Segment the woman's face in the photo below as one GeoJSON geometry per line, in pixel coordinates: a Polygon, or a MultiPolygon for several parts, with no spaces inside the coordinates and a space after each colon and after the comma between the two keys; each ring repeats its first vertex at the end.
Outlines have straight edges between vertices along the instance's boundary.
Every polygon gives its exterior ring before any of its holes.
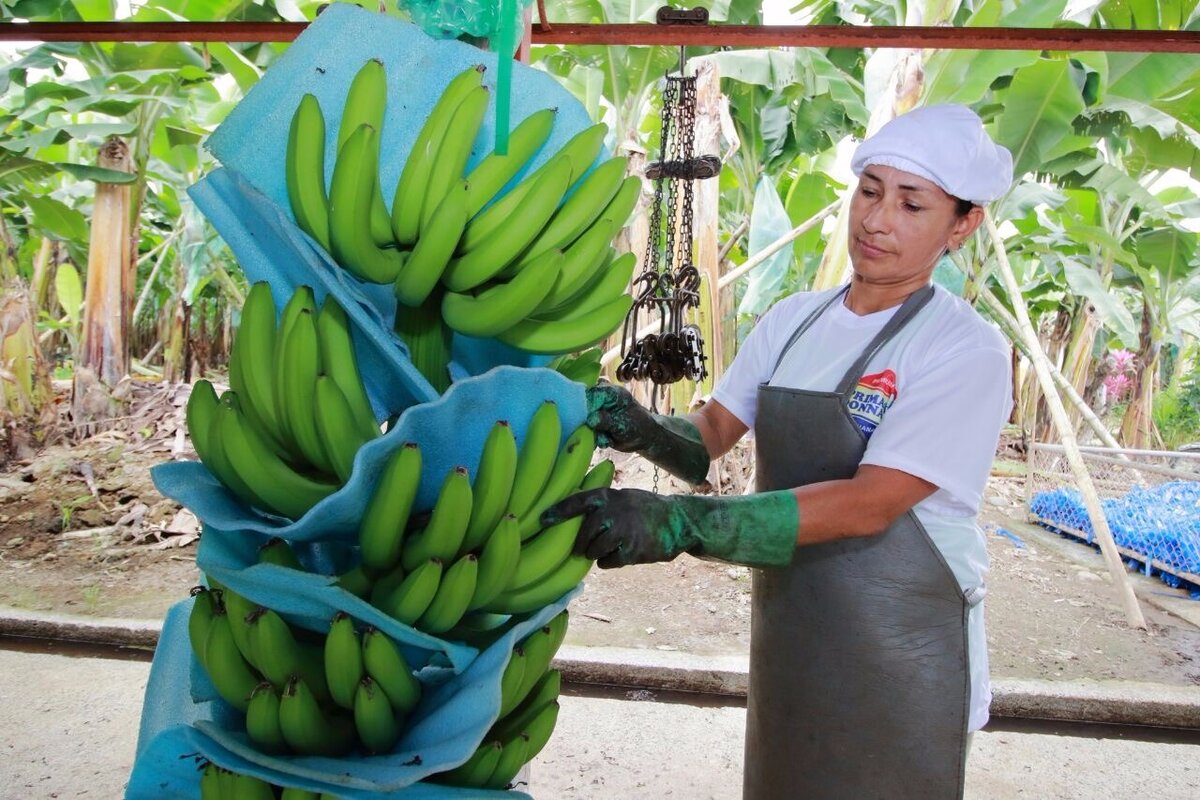
{"type": "Polygon", "coordinates": [[[982,210],[977,207],[962,217],[956,213],[957,201],[933,182],[904,171],[881,165],[869,165],[864,169],[850,206],[848,247],[856,278],[867,283],[885,285],[923,284],[927,282],[938,260],[946,249],[957,249],[982,221],[982,210]]]}

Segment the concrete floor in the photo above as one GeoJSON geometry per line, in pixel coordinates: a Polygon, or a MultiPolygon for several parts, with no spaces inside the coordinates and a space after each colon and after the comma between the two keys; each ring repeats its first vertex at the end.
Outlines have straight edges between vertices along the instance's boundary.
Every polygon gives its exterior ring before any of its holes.
{"type": "MultiPolygon", "coordinates": [[[[148,663],[0,649],[0,798],[31,800],[42,798],[119,798],[131,767],[148,663]]],[[[563,698],[558,730],[532,767],[530,792],[540,800],[582,798],[633,800],[667,797],[722,800],[740,797],[744,709],[726,706],[702,707],[689,704],[573,694],[563,698]]],[[[1085,798],[1179,800],[1195,798],[1200,790],[1200,745],[1192,735],[1188,743],[1089,737],[1038,732],[997,730],[977,733],[968,765],[967,797],[973,800],[1085,798]]]]}

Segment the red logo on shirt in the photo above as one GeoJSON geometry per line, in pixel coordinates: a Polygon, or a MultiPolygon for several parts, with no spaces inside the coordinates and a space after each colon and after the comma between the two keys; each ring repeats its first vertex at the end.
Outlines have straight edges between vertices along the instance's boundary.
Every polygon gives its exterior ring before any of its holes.
{"type": "Polygon", "coordinates": [[[849,403],[850,414],[865,436],[869,437],[881,421],[885,413],[898,396],[896,375],[890,368],[881,372],[861,378],[854,390],[849,403]]]}

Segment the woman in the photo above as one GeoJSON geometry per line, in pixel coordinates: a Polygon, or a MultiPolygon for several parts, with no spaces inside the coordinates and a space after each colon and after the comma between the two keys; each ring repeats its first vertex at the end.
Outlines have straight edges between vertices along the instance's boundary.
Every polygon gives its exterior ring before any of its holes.
{"type": "Polygon", "coordinates": [[[708,403],[689,417],[660,417],[638,406],[624,390],[604,384],[589,392],[589,418],[602,445],[635,452],[694,484],[704,480],[710,460],[727,452],[750,428],[755,431],[757,493],[742,497],[662,496],[637,490],[607,490],[577,495],[545,513],[546,524],[585,513],[575,548],[607,567],[670,560],[682,552],[762,568],[754,573],[751,655],[744,793],[746,798],[945,798],[962,796],[967,735],[986,723],[989,695],[982,603],[987,550],[975,519],[1001,427],[1009,414],[1010,361],[1007,343],[963,301],[930,283],[941,255],[956,249],[982,224],[982,205],[1004,194],[1012,180],[1011,155],[988,137],[978,116],[963,106],[936,106],[913,111],[890,122],[858,147],[851,165],[859,180],[849,208],[850,284],[835,291],[796,294],[780,301],[759,321],[708,403]]]}

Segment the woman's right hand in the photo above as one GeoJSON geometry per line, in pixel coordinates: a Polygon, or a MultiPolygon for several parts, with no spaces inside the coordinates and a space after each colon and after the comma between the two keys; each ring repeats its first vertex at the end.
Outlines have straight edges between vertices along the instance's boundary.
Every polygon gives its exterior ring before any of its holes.
{"type": "Polygon", "coordinates": [[[597,446],[610,448],[623,452],[636,452],[645,446],[647,439],[647,430],[655,424],[649,411],[640,405],[626,389],[612,384],[603,382],[587,389],[587,424],[595,431],[597,446]]]}

